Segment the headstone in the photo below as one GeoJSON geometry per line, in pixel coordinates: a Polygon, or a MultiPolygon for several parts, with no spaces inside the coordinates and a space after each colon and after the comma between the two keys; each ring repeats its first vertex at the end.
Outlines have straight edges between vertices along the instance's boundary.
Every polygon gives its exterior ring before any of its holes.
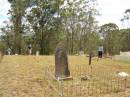
{"type": "Polygon", "coordinates": [[[80,51],[79,54],[80,55],[84,55],[84,51],[80,51]]]}
{"type": "Polygon", "coordinates": [[[36,56],[39,56],[39,51],[36,51],[36,56]]]}
{"type": "Polygon", "coordinates": [[[59,43],[56,48],[55,55],[55,77],[57,78],[61,77],[59,78],[65,78],[70,76],[70,72],[68,66],[68,62],[67,51],[64,43],[59,43]]]}
{"type": "Polygon", "coordinates": [[[11,55],[11,50],[12,52],[11,48],[8,48],[7,50],[7,54],[10,55],[11,55]]]}

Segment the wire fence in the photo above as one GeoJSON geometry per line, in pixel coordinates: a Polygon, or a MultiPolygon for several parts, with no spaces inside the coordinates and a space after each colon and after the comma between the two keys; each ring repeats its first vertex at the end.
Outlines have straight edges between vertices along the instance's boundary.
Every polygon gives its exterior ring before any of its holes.
{"type": "Polygon", "coordinates": [[[105,68],[103,67],[101,67],[103,70],[98,71],[96,67],[93,67],[81,65],[77,65],[75,66],[71,66],[70,68],[72,79],[70,80],[57,80],[54,75],[55,71],[54,70],[54,66],[48,66],[45,71],[45,79],[50,87],[54,90],[55,94],[54,93],[52,97],[85,97],[92,96],[97,97],[101,95],[112,93],[115,93],[125,91],[127,86],[127,79],[121,78],[117,76],[117,75],[112,72],[105,70],[105,68]],[[90,77],[87,79],[82,79],[85,77],[90,77]]]}

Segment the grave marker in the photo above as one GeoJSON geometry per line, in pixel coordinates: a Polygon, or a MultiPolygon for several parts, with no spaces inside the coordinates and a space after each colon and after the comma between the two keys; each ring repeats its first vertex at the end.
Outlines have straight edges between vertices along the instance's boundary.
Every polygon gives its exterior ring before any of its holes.
{"type": "Polygon", "coordinates": [[[56,48],[55,55],[55,77],[58,78],[66,78],[70,76],[70,72],[68,66],[68,61],[67,52],[65,44],[61,42],[61,43],[58,44],[56,48]]]}

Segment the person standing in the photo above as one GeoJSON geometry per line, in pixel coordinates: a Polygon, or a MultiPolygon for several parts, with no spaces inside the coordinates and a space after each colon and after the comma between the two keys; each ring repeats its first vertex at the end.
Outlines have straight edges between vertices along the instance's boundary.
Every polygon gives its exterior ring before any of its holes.
{"type": "Polygon", "coordinates": [[[103,45],[99,46],[98,51],[98,58],[102,58],[103,52],[103,46],[101,46],[103,45]]]}
{"type": "Polygon", "coordinates": [[[30,43],[28,46],[28,54],[31,55],[32,53],[32,45],[30,43]]]}

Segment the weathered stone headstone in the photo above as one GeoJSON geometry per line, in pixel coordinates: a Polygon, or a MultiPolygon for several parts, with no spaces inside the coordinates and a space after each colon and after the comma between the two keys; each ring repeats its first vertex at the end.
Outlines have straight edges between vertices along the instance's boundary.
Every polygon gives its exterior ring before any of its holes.
{"type": "Polygon", "coordinates": [[[70,76],[70,72],[68,66],[68,60],[66,47],[64,43],[59,43],[56,48],[55,55],[55,77],[58,78],[62,78],[69,77],[70,76]]]}
{"type": "Polygon", "coordinates": [[[80,55],[84,55],[84,51],[80,51],[79,54],[80,55]]]}
{"type": "Polygon", "coordinates": [[[39,56],[39,51],[36,51],[36,56],[39,56]]]}
{"type": "Polygon", "coordinates": [[[7,54],[10,55],[11,55],[11,50],[12,52],[11,48],[8,48],[7,50],[7,54]]]}

